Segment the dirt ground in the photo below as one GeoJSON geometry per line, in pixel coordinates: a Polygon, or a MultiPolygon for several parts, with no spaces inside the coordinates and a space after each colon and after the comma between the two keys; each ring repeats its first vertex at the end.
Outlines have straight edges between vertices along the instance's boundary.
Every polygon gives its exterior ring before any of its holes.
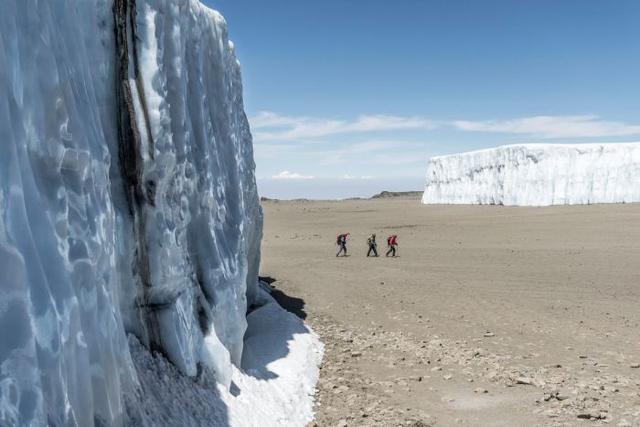
{"type": "Polygon", "coordinates": [[[422,206],[417,199],[394,198],[330,202],[264,201],[265,222],[261,275],[273,278],[274,294],[281,303],[304,318],[327,346],[316,397],[316,423],[320,426],[382,425],[439,426],[459,425],[476,426],[597,425],[640,426],[640,205],[606,205],[529,208],[490,206],[422,206]],[[349,257],[336,258],[335,235],[350,231],[349,257]],[[386,235],[399,235],[399,258],[384,258],[386,235]],[[366,237],[374,231],[378,236],[380,258],[366,258],[366,237]]]}

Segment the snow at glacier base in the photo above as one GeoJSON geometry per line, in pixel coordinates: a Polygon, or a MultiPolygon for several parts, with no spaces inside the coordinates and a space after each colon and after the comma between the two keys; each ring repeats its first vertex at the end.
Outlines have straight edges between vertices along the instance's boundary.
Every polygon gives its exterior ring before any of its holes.
{"type": "Polygon", "coordinates": [[[608,143],[604,144],[533,144],[511,145],[489,149],[430,158],[428,163],[425,189],[422,200],[423,204],[494,204],[512,206],[546,206],[550,205],[640,202],[640,143],[608,143]]]}
{"type": "Polygon", "coordinates": [[[74,1],[8,0],[0,3],[0,326],[0,425],[67,426],[115,425],[303,425],[312,418],[312,396],[323,348],[318,339],[298,318],[282,310],[258,283],[262,217],[256,188],[251,136],[243,107],[240,68],[222,16],[193,0],[98,0],[74,1]]]}

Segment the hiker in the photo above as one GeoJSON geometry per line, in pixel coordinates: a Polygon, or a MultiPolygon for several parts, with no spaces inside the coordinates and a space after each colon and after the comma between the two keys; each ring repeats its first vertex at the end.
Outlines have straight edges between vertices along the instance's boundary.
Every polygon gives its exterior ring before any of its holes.
{"type": "Polygon", "coordinates": [[[335,257],[337,257],[341,256],[339,255],[343,253],[345,254],[342,256],[347,256],[347,249],[346,244],[350,233],[346,233],[344,234],[339,234],[336,239],[336,243],[339,247],[339,250],[335,257]]]}
{"type": "Polygon", "coordinates": [[[376,238],[376,234],[372,234],[367,238],[367,243],[369,248],[367,253],[367,257],[369,257],[373,251],[374,256],[378,258],[377,247],[376,238]]]}
{"type": "Polygon", "coordinates": [[[387,243],[389,248],[387,252],[386,253],[386,257],[388,257],[391,253],[394,258],[396,255],[397,239],[397,235],[392,235],[387,238],[387,243]]]}

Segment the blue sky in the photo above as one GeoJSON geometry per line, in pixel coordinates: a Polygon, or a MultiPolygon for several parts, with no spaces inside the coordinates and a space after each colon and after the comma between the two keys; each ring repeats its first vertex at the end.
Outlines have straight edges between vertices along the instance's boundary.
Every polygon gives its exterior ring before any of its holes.
{"type": "Polygon", "coordinates": [[[634,0],[437,0],[360,1],[350,0],[297,1],[204,0],[225,16],[243,69],[245,107],[252,126],[260,193],[272,197],[334,197],[365,196],[384,189],[404,190],[421,189],[427,157],[511,143],[532,142],[558,143],[640,141],[640,1],[634,0]]]}

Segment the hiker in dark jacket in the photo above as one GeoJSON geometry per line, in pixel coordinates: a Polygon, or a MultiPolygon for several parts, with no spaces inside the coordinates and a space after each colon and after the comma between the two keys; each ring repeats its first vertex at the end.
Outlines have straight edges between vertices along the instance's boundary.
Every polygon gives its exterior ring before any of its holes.
{"type": "Polygon", "coordinates": [[[375,234],[372,234],[368,237],[367,241],[368,247],[367,257],[368,257],[373,253],[375,257],[378,257],[377,249],[376,236],[375,234]]]}
{"type": "Polygon", "coordinates": [[[343,234],[339,234],[336,239],[336,243],[339,247],[339,249],[336,255],[336,257],[340,256],[343,252],[343,256],[347,256],[347,249],[346,245],[349,234],[350,233],[347,233],[343,234]]]}
{"type": "Polygon", "coordinates": [[[394,258],[396,255],[397,239],[397,235],[392,235],[387,238],[388,249],[389,248],[386,254],[387,258],[391,253],[394,258]]]}

